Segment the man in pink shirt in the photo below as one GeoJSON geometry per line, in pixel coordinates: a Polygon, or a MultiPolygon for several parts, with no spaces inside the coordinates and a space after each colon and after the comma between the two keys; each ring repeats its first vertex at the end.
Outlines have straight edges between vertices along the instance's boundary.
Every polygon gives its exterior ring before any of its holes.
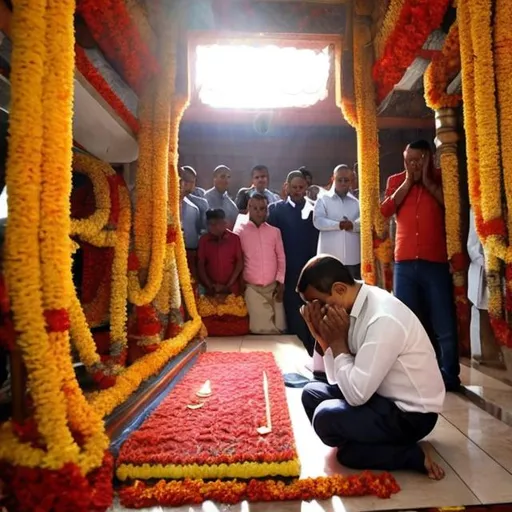
{"type": "Polygon", "coordinates": [[[268,202],[264,195],[256,193],[250,199],[248,203],[249,222],[243,223],[236,228],[235,232],[240,238],[244,260],[244,271],[243,276],[246,284],[245,299],[250,319],[250,331],[254,334],[279,334],[286,329],[283,300],[285,269],[285,256],[280,230],[266,223],[268,202]]]}

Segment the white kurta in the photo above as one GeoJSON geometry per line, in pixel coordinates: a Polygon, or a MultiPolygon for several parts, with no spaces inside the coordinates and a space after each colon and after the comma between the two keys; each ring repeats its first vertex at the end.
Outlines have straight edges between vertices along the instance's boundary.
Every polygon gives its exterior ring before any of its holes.
{"type": "Polygon", "coordinates": [[[343,198],[336,194],[333,187],[326,193],[319,197],[315,205],[313,219],[314,226],[320,231],[318,246],[318,254],[329,254],[337,258],[346,265],[357,265],[361,263],[360,244],[360,215],[359,202],[353,195],[349,193],[343,198]],[[340,230],[339,224],[345,218],[353,223],[353,231],[340,230]]]}
{"type": "Polygon", "coordinates": [[[483,248],[476,231],[474,213],[470,209],[470,221],[467,245],[468,254],[471,260],[468,273],[468,297],[472,304],[479,309],[488,310],[488,295],[485,274],[485,264],[483,248]]]}

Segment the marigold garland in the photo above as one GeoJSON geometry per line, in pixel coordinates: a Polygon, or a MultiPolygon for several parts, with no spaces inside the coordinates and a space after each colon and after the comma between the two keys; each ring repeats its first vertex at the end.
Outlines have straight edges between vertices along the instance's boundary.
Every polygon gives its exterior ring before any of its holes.
{"type": "Polygon", "coordinates": [[[450,82],[458,72],[461,66],[460,56],[459,35],[458,24],[455,22],[450,28],[441,52],[435,55],[424,74],[424,80],[425,98],[427,105],[430,109],[437,110],[442,108],[457,107],[462,99],[462,95],[458,93],[448,94],[447,89],[450,82]]]}
{"type": "MultiPolygon", "coordinates": [[[[466,133],[468,158],[467,162],[469,187],[471,205],[475,214],[476,228],[484,248],[487,272],[487,282],[489,294],[489,313],[494,332],[500,344],[512,347],[512,334],[505,317],[500,260],[512,263],[511,250],[507,248],[505,236],[505,223],[501,216],[500,168],[495,169],[498,144],[498,133],[496,111],[493,100],[490,104],[488,99],[489,87],[494,91],[494,79],[492,84],[486,84],[482,74],[490,70],[494,75],[491,32],[489,13],[484,10],[490,6],[480,0],[474,4],[467,0],[460,0],[457,11],[459,25],[464,99],[464,124],[466,133]],[[480,176],[482,169],[482,158],[486,163],[485,168],[490,169],[492,183],[498,181],[498,188],[491,189],[488,185],[484,186],[480,176]],[[495,144],[491,147],[488,140],[494,140],[495,144]],[[489,139],[485,131],[489,129],[489,139]]],[[[510,79],[498,73],[496,79],[505,81],[510,79]]],[[[497,21],[505,22],[505,18],[498,17],[497,21]]]]}
{"type": "Polygon", "coordinates": [[[453,0],[403,0],[403,2],[392,0],[389,9],[389,17],[381,29],[381,33],[377,38],[380,53],[373,67],[373,77],[377,87],[377,101],[382,101],[393,88],[402,78],[406,70],[411,64],[431,33],[440,26],[447,10],[453,0]],[[393,29],[387,35],[393,21],[393,29]],[[400,13],[397,17],[398,9],[400,13]]]}
{"type": "Polygon", "coordinates": [[[375,38],[374,45],[376,58],[378,59],[382,57],[384,53],[386,43],[395,29],[398,25],[401,13],[406,0],[391,0],[388,5],[382,24],[375,38]]]}
{"type": "Polygon", "coordinates": [[[238,317],[245,317],[248,313],[245,302],[242,296],[237,296],[230,294],[222,302],[206,296],[200,296],[198,303],[198,312],[201,317],[230,315],[238,317]]]}
{"type": "Polygon", "coordinates": [[[274,501],[301,501],[324,500],[334,497],[374,495],[380,498],[390,498],[392,494],[399,492],[400,488],[393,476],[387,472],[377,475],[370,472],[365,472],[360,475],[346,476],[341,475],[295,480],[289,483],[274,480],[226,481],[219,480],[206,482],[202,480],[159,481],[154,486],[138,480],[132,485],[121,488],[119,493],[121,504],[126,507],[139,509],[160,506],[180,507],[186,505],[199,504],[205,501],[227,504],[236,504],[246,500],[251,502],[274,501]]]}
{"type": "MultiPolygon", "coordinates": [[[[30,500],[42,480],[54,481],[54,486],[44,486],[45,499],[36,505],[43,510],[56,509],[51,502],[68,490],[69,483],[58,479],[58,472],[65,468],[80,502],[89,502],[96,490],[82,484],[90,471],[102,465],[108,442],[101,420],[88,405],[77,383],[70,356],[68,308],[72,297],[69,202],[72,139],[71,135],[74,58],[73,0],[47,4],[41,0],[26,0],[17,2],[13,17],[13,28],[11,137],[6,180],[10,191],[10,220],[6,235],[6,274],[11,297],[18,344],[22,352],[33,406],[33,428],[27,440],[14,423],[8,422],[0,426],[0,458],[9,463],[2,465],[3,478],[10,480],[8,499],[23,489],[23,501],[30,500]],[[20,248],[19,236],[25,240],[20,248]]],[[[110,503],[110,494],[103,509],[110,503]]]]}
{"type": "Polygon", "coordinates": [[[91,62],[88,57],[84,49],[76,44],[75,49],[75,60],[77,69],[102,97],[107,102],[134,133],[137,134],[139,130],[139,123],[137,119],[129,110],[123,102],[113,90],[101,74],[91,62]]]}

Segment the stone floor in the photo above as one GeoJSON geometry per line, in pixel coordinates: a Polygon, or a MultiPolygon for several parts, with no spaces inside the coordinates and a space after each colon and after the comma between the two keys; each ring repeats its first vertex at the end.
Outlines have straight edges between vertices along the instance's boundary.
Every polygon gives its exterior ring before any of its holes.
{"type": "MultiPolygon", "coordinates": [[[[205,503],[201,506],[175,509],[155,507],[150,512],[160,512],[173,510],[177,512],[214,512],[227,510],[239,512],[331,512],[360,512],[374,510],[415,510],[428,507],[447,507],[504,503],[512,503],[512,428],[476,405],[463,395],[447,394],[443,415],[429,439],[437,451],[439,461],[446,469],[446,478],[439,482],[434,482],[421,475],[397,471],[395,475],[402,489],[399,493],[387,501],[372,497],[354,498],[337,498],[323,502],[305,502],[241,504],[237,506],[221,506],[211,503],[205,503]]],[[[324,446],[314,433],[303,411],[300,400],[300,390],[288,389],[289,405],[304,476],[318,476],[338,472],[351,473],[348,469],[342,467],[337,463],[333,449],[324,446]]],[[[247,336],[242,338],[213,338],[208,340],[208,350],[223,351],[247,351],[264,350],[272,351],[283,371],[293,371],[302,367],[306,360],[306,353],[296,338],[292,336],[271,337],[267,336],[247,336]]],[[[512,404],[512,388],[473,369],[463,367],[462,378],[465,385],[475,387],[474,391],[490,394],[492,389],[502,400],[504,395],[509,396],[512,404]]],[[[125,511],[123,507],[117,505],[112,508],[112,512],[125,511]]]]}

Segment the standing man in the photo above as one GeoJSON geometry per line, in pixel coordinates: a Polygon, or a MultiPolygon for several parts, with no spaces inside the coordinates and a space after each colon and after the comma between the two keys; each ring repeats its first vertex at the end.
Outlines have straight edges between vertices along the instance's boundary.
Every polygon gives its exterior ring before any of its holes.
{"type": "Polygon", "coordinates": [[[182,229],[190,272],[194,279],[197,275],[197,251],[199,240],[202,230],[203,225],[199,208],[188,198],[189,190],[187,182],[182,179],[180,181],[180,189],[181,209],[180,216],[182,229]]]}
{"type": "Polygon", "coordinates": [[[280,231],[266,222],[268,205],[266,197],[259,194],[254,194],[249,201],[249,221],[240,225],[235,233],[240,237],[244,259],[244,280],[246,284],[245,299],[249,314],[250,322],[250,331],[254,334],[279,334],[286,329],[286,325],[283,307],[283,296],[286,265],[282,239],[280,231]]]}
{"type": "Polygon", "coordinates": [[[431,327],[435,336],[440,367],[447,390],[457,390],[460,386],[458,345],[452,282],[447,256],[444,220],[444,199],[440,172],[434,168],[432,152],[428,141],[420,140],[408,145],[404,153],[405,171],[389,177],[386,188],[385,197],[381,204],[381,212],[386,219],[396,214],[395,264],[394,269],[394,295],[403,302],[423,321],[426,328],[431,327]]]}
{"type": "Polygon", "coordinates": [[[324,444],[338,449],[337,458],[341,464],[355,469],[410,470],[421,472],[436,480],[444,478],[444,470],[431,459],[430,445],[417,443],[433,430],[444,403],[445,391],[433,348],[425,330],[416,316],[400,301],[384,290],[355,281],[341,262],[331,256],[319,255],[306,265],[296,286],[307,304],[301,310],[318,343],[320,358],[325,368],[328,383],[316,381],[307,384],[302,395],[302,403],[315,431],[324,444]]]}
{"type": "Polygon", "coordinates": [[[198,275],[199,281],[209,295],[226,295],[231,294],[238,295],[242,292],[240,284],[243,265],[242,247],[238,236],[226,228],[225,212],[220,209],[210,210],[206,213],[208,232],[199,239],[198,256],[198,275]]]}
{"type": "Polygon", "coordinates": [[[201,218],[201,233],[205,233],[207,228],[206,223],[206,213],[209,208],[208,203],[204,198],[196,194],[197,186],[196,188],[197,175],[196,171],[190,166],[183,166],[180,170],[181,185],[184,193],[189,200],[199,209],[201,218]]]}
{"type": "Polygon", "coordinates": [[[207,191],[205,193],[204,197],[207,201],[210,209],[222,209],[226,215],[227,228],[232,229],[235,224],[238,214],[238,208],[228,194],[229,183],[231,176],[231,171],[226,165],[220,165],[213,170],[213,187],[207,191]]]}
{"type": "Polygon", "coordinates": [[[257,165],[252,169],[251,174],[252,186],[248,188],[241,188],[238,192],[235,201],[240,213],[246,213],[248,208],[248,202],[252,195],[257,193],[266,197],[268,204],[272,204],[281,200],[278,194],[276,194],[268,189],[269,183],[269,171],[267,167],[263,165],[257,165]]]}
{"type": "Polygon", "coordinates": [[[307,183],[301,171],[296,170],[289,173],[287,177],[288,191],[288,196],[286,200],[270,205],[268,222],[280,230],[283,242],[286,259],[286,272],[284,294],[284,304],[288,333],[296,335],[304,345],[310,356],[313,356],[314,340],[305,323],[299,311],[302,301],[296,290],[296,284],[303,267],[308,260],[315,255],[318,242],[318,231],[313,224],[313,203],[306,197],[307,183]]]}
{"type": "Polygon", "coordinates": [[[316,202],[314,211],[313,220],[315,226],[320,232],[318,244],[318,254],[329,254],[339,259],[349,270],[354,279],[361,280],[360,225],[360,213],[359,202],[350,192],[352,183],[353,173],[347,165],[338,165],[333,172],[333,185],[330,190],[321,196],[316,202]]]}

